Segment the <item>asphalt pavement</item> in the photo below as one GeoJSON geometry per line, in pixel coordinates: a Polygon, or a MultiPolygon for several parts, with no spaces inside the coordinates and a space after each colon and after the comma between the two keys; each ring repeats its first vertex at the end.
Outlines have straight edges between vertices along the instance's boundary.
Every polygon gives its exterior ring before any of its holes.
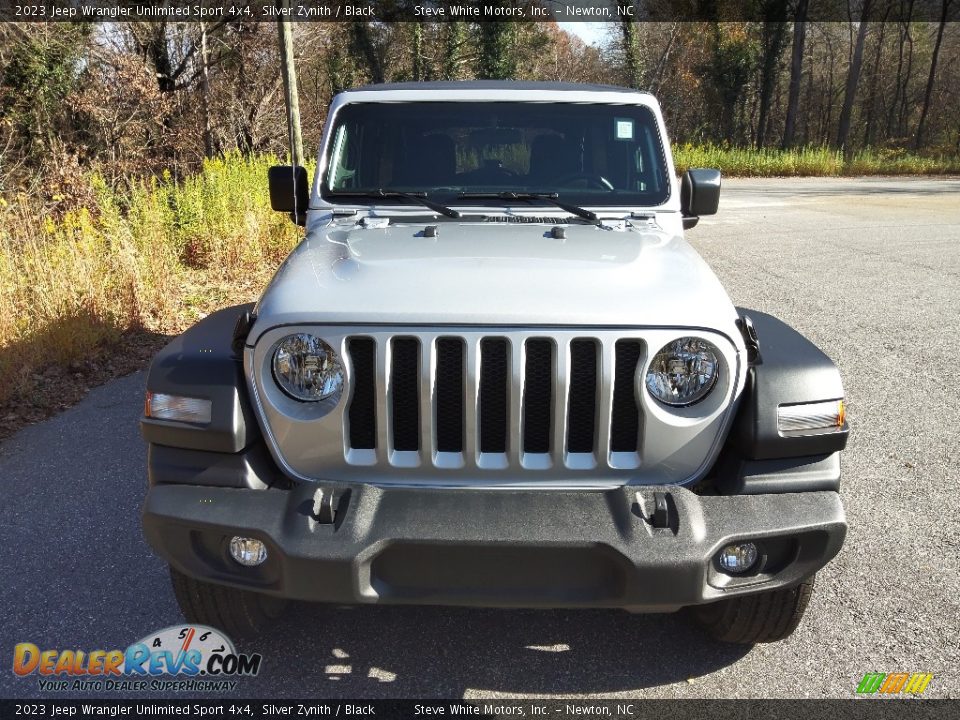
{"type": "MultiPolygon", "coordinates": [[[[801,627],[788,641],[751,648],[710,643],[680,615],[636,616],[617,611],[523,611],[392,607],[328,608],[300,605],[268,636],[239,644],[241,651],[263,653],[261,675],[242,681],[238,696],[328,698],[550,696],[645,697],[850,697],[865,672],[932,672],[926,697],[960,697],[960,244],[960,180],[814,180],[726,181],[718,217],[705,219],[687,235],[718,274],[736,304],[775,314],[817,342],[839,365],[845,382],[852,435],[843,459],[843,499],[851,525],[844,550],[818,577],[817,589],[801,627]]],[[[153,556],[140,533],[139,510],[145,491],[145,448],[137,432],[145,377],[142,371],[95,389],[78,406],[0,443],[0,697],[41,697],[36,676],[17,678],[10,670],[14,644],[29,641],[44,649],[120,649],[155,630],[181,621],[162,562],[153,556]]]]}

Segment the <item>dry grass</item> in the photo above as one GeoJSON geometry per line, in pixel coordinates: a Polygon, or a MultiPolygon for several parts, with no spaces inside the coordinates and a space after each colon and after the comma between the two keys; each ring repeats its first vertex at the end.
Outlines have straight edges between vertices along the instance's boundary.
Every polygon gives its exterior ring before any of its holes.
{"type": "Polygon", "coordinates": [[[31,404],[37,399],[38,387],[51,368],[74,365],[100,355],[125,335],[139,330],[159,336],[179,331],[217,306],[254,296],[300,235],[285,216],[270,211],[265,172],[276,159],[233,156],[207,162],[202,172],[179,184],[165,178],[145,183],[124,194],[113,193],[96,177],[90,177],[96,201],[92,207],[77,209],[58,216],[38,217],[26,202],[0,208],[0,341],[0,404],[31,404]]]}

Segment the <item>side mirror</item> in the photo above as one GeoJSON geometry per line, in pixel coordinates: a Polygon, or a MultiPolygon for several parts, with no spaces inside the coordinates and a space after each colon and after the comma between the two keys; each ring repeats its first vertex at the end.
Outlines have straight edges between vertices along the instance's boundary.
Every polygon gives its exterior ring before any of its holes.
{"type": "Polygon", "coordinates": [[[681,207],[684,229],[689,229],[697,225],[700,216],[717,214],[721,184],[721,172],[714,169],[689,169],[683,176],[681,182],[681,207]]]}
{"type": "Polygon", "coordinates": [[[292,221],[300,225],[305,224],[306,212],[309,205],[310,188],[306,170],[303,166],[273,166],[268,169],[268,183],[272,210],[290,213],[292,221]]]}

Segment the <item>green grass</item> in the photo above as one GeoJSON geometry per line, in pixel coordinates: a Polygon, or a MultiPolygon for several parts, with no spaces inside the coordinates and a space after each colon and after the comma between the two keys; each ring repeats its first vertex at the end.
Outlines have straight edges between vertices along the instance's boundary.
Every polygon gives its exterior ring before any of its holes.
{"type": "Polygon", "coordinates": [[[845,159],[842,151],[819,147],[807,147],[788,150],[743,148],[731,148],[714,145],[700,145],[680,144],[672,147],[678,174],[692,167],[720,169],[725,175],[733,177],[835,176],[960,174],[960,156],[939,155],[921,156],[902,150],[868,149],[856,152],[851,158],[845,159]]]}

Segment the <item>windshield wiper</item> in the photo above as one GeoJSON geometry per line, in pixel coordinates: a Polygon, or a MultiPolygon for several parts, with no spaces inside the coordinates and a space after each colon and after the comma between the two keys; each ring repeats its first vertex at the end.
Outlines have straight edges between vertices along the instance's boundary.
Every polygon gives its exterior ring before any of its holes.
{"type": "Polygon", "coordinates": [[[458,196],[463,199],[484,199],[525,200],[527,201],[537,199],[543,200],[578,217],[600,224],[597,214],[581,207],[560,201],[558,193],[538,192],[522,192],[504,191],[502,192],[464,192],[458,196]]]}
{"type": "Polygon", "coordinates": [[[327,193],[331,196],[336,197],[392,198],[403,198],[418,202],[428,208],[451,218],[461,218],[461,213],[444,205],[428,200],[426,192],[407,192],[381,188],[376,190],[365,191],[361,190],[353,191],[334,191],[327,193]]]}

